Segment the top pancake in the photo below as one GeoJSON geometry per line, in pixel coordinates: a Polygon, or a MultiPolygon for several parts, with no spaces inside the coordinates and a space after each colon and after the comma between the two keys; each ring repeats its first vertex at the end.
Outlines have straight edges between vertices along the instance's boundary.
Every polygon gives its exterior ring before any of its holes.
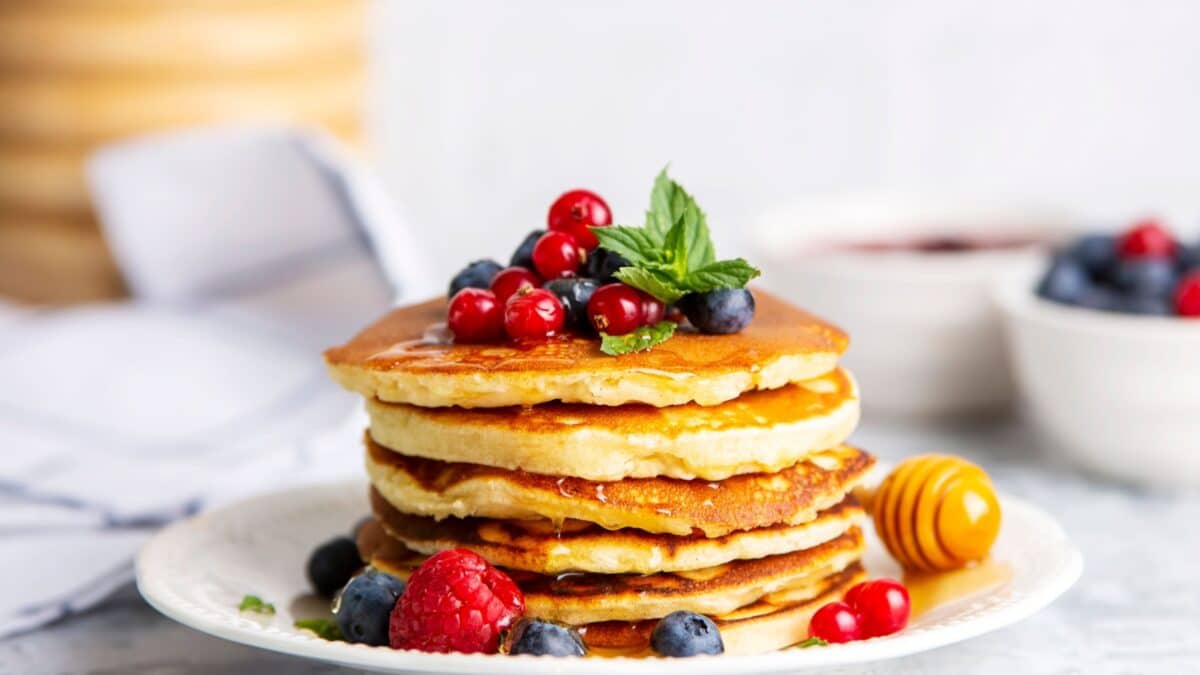
{"type": "Polygon", "coordinates": [[[429,407],[478,407],[527,406],[553,401],[606,405],[644,403],[660,407],[694,402],[709,406],[733,399],[745,391],[775,388],[830,372],[848,345],[848,337],[837,328],[761,290],[756,290],[756,317],[742,332],[732,335],[704,335],[685,330],[652,350],[615,357],[601,353],[597,338],[571,335],[529,345],[491,344],[451,344],[444,323],[447,301],[440,299],[396,309],[344,345],[324,352],[333,378],[348,389],[377,400],[429,407]]]}

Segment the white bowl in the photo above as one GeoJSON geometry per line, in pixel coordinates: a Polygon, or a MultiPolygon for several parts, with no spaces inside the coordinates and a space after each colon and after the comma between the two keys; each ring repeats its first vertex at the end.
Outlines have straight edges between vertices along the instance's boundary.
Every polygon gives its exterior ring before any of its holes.
{"type": "Polygon", "coordinates": [[[764,267],[764,285],[843,328],[851,335],[851,347],[844,360],[859,380],[867,412],[902,416],[937,417],[1005,411],[1013,390],[1003,344],[1001,322],[990,293],[998,277],[1041,265],[1042,247],[997,248],[948,253],[908,251],[870,252],[847,250],[839,245],[872,240],[897,241],[913,237],[950,234],[967,237],[1010,235],[1053,241],[1061,238],[1070,220],[1058,213],[987,206],[979,200],[922,199],[911,195],[850,195],[777,212],[755,231],[753,261],[764,267]]]}
{"type": "Polygon", "coordinates": [[[1200,320],[1122,315],[1057,305],[1034,296],[1035,276],[1021,275],[1000,283],[996,295],[1005,317],[1006,332],[1024,413],[1054,448],[1061,451],[1089,470],[1127,482],[1166,486],[1200,486],[1200,320]]]}

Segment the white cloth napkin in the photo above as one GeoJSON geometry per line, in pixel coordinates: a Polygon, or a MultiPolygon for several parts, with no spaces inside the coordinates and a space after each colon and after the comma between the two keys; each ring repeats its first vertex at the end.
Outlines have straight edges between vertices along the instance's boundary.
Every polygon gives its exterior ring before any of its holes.
{"type": "Polygon", "coordinates": [[[124,142],[101,150],[89,164],[90,184],[105,231],[135,299],[131,302],[54,311],[0,307],[0,541],[0,637],[27,630],[92,605],[131,578],[131,558],[154,528],[224,499],[338,473],[355,473],[361,465],[355,442],[362,420],[347,421],[357,402],[328,381],[319,350],[343,340],[397,299],[415,299],[436,292],[408,233],[373,178],[327,138],[313,132],[270,128],[223,127],[198,129],[124,142]]]}

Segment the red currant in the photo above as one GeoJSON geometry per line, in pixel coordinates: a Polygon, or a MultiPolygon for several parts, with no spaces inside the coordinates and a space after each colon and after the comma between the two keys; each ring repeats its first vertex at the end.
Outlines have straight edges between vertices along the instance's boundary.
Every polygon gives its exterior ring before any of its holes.
{"type": "Polygon", "coordinates": [[[1119,237],[1117,246],[1120,257],[1124,259],[1135,258],[1171,258],[1175,256],[1177,249],[1177,243],[1171,234],[1157,221],[1153,219],[1146,219],[1137,223],[1119,237]]]}
{"type": "Polygon", "coordinates": [[[647,293],[641,292],[642,298],[643,325],[653,325],[658,323],[664,319],[666,312],[666,305],[647,293]]]}
{"type": "Polygon", "coordinates": [[[548,290],[531,288],[522,288],[508,300],[504,313],[504,328],[510,338],[517,339],[539,339],[548,337],[560,331],[564,324],[566,312],[558,297],[548,290]]]}
{"type": "Polygon", "coordinates": [[[588,317],[596,331],[612,335],[621,335],[631,332],[643,324],[643,298],[641,292],[629,286],[619,283],[603,285],[594,292],[588,303],[588,317]]]}
{"type": "Polygon", "coordinates": [[[541,286],[541,279],[528,269],[521,267],[509,267],[497,273],[491,283],[491,288],[501,306],[505,305],[511,296],[523,288],[537,288],[541,286]]]}
{"type": "Polygon", "coordinates": [[[853,587],[846,593],[846,601],[857,614],[863,637],[868,638],[888,635],[898,632],[906,626],[911,612],[911,601],[906,587],[896,580],[883,578],[864,582],[853,587]]]}
{"type": "Polygon", "coordinates": [[[586,253],[579,245],[574,236],[564,232],[552,231],[541,236],[536,243],[532,252],[533,263],[538,273],[545,279],[551,279],[576,276],[586,259],[586,253]]]}
{"type": "Polygon", "coordinates": [[[588,228],[590,226],[607,226],[612,224],[611,213],[607,204],[601,197],[587,190],[578,189],[564,193],[551,205],[548,215],[548,230],[570,233],[586,251],[590,251],[598,245],[598,240],[588,228]]]}
{"type": "Polygon", "coordinates": [[[504,336],[503,310],[494,293],[490,290],[474,288],[464,288],[456,293],[449,303],[447,323],[457,340],[463,342],[488,342],[500,340],[504,336]]]}
{"type": "Polygon", "coordinates": [[[831,643],[843,643],[861,639],[862,635],[858,617],[849,605],[843,602],[833,602],[823,606],[814,613],[810,621],[809,636],[821,639],[831,643]]]}
{"type": "Polygon", "coordinates": [[[1200,272],[1192,272],[1183,278],[1178,285],[1175,292],[1175,306],[1178,315],[1185,317],[1200,317],[1200,272]]]}

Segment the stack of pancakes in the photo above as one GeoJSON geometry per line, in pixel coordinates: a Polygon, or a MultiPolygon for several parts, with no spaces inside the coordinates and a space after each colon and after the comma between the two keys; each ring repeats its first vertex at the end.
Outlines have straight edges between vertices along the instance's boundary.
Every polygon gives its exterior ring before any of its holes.
{"type": "Polygon", "coordinates": [[[720,627],[728,653],[756,653],[784,647],[804,639],[811,613],[863,578],[862,508],[850,493],[874,463],[870,454],[842,444],[858,422],[859,406],[854,380],[836,364],[848,341],[839,330],[759,290],[757,318],[739,335],[711,336],[684,331],[651,351],[615,357],[601,354],[596,338],[570,337],[529,346],[449,344],[443,328],[444,300],[398,309],[344,345],[325,353],[331,372],[342,385],[367,397],[370,424],[365,443],[375,522],[360,530],[361,553],[375,566],[404,578],[427,555],[444,549],[469,548],[508,572],[524,592],[528,614],[577,626],[591,649],[612,654],[644,654],[656,620],[680,609],[710,615],[720,627]]]}

